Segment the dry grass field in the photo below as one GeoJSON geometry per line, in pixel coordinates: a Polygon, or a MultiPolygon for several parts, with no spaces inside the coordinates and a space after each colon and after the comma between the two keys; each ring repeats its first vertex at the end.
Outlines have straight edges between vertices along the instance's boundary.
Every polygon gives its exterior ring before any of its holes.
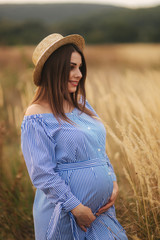
{"type": "MultiPolygon", "coordinates": [[[[117,216],[119,220],[126,230],[129,239],[134,240],[160,240],[160,123],[160,45],[128,44],[130,45],[119,45],[87,46],[85,52],[88,68],[88,73],[86,85],[87,93],[87,98],[93,107],[95,108],[105,125],[107,130],[107,152],[116,172],[119,185],[119,197],[116,202],[117,216]]],[[[32,205],[34,194],[34,190],[31,185],[22,155],[20,145],[20,127],[24,111],[32,98],[35,88],[32,82],[32,72],[33,66],[31,62],[31,57],[34,47],[0,47],[0,148],[0,239],[5,240],[34,240],[32,213],[32,205]]]]}

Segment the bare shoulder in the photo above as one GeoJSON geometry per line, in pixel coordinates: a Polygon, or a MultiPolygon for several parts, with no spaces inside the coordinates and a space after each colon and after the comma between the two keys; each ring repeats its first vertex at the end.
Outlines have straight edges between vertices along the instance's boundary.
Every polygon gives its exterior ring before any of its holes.
{"type": "Polygon", "coordinates": [[[42,105],[38,104],[33,104],[31,105],[27,108],[27,109],[25,113],[25,116],[33,115],[37,114],[41,114],[45,113],[47,113],[45,112],[49,110],[42,105]]]}

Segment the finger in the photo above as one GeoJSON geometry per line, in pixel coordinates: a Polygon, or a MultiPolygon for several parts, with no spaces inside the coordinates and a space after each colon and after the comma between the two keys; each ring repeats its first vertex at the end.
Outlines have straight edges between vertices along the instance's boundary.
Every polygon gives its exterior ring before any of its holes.
{"type": "Polygon", "coordinates": [[[109,202],[106,206],[107,209],[111,207],[114,203],[114,201],[110,201],[112,202],[109,202]]]}
{"type": "Polygon", "coordinates": [[[91,219],[90,217],[91,224],[96,218],[95,215],[93,215],[91,219]]]}
{"type": "Polygon", "coordinates": [[[81,225],[80,228],[85,232],[87,232],[87,230],[85,226],[81,225]]]}
{"type": "Polygon", "coordinates": [[[96,214],[97,217],[101,215],[100,214],[98,211],[96,214]]]}
{"type": "Polygon", "coordinates": [[[104,206],[105,207],[100,208],[96,214],[96,216],[98,216],[103,213],[107,211],[114,203],[115,202],[111,202],[109,203],[104,206]]]}
{"type": "Polygon", "coordinates": [[[109,206],[108,202],[107,204],[98,210],[98,213],[101,213],[107,210],[108,208],[108,204],[109,206]]]}
{"type": "Polygon", "coordinates": [[[89,225],[84,226],[87,228],[88,228],[91,226],[89,225]]]}
{"type": "Polygon", "coordinates": [[[115,202],[111,202],[109,203],[104,207],[98,210],[100,211],[98,211],[101,215],[104,211],[105,213],[114,203],[115,202]]]}
{"type": "Polygon", "coordinates": [[[101,207],[95,215],[98,216],[102,213],[106,211],[106,207],[102,207],[102,209],[101,207]]]}

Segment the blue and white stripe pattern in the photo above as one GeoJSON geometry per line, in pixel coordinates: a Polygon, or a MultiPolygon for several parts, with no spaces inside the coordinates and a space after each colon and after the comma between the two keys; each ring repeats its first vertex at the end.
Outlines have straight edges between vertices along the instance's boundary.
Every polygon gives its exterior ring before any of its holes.
{"type": "MultiPolygon", "coordinates": [[[[70,211],[81,203],[91,208],[94,214],[109,200],[113,189],[113,181],[117,180],[111,164],[106,154],[106,131],[101,121],[92,118],[86,114],[81,112],[75,108],[72,112],[65,114],[75,123],[74,125],[66,122],[61,122],[61,126],[52,113],[37,114],[24,117],[21,128],[21,144],[24,157],[32,183],[37,188],[34,203],[33,210],[35,233],[36,240],[106,240],[118,239],[127,240],[124,230],[116,218],[114,206],[97,218],[88,229],[86,233],[80,229],[70,211]]],[[[85,106],[94,111],[87,101],[85,106]]]]}

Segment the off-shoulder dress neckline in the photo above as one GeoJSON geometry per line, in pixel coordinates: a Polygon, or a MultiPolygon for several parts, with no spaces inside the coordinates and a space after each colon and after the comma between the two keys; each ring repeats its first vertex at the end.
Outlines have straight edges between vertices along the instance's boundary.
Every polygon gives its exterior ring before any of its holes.
{"type": "MultiPolygon", "coordinates": [[[[47,113],[40,113],[28,115],[24,115],[24,120],[29,119],[37,118],[48,117],[53,116],[53,113],[51,112],[47,113]]],[[[65,113],[67,117],[68,116],[75,114],[78,109],[76,108],[75,108],[70,112],[65,113]]]]}

